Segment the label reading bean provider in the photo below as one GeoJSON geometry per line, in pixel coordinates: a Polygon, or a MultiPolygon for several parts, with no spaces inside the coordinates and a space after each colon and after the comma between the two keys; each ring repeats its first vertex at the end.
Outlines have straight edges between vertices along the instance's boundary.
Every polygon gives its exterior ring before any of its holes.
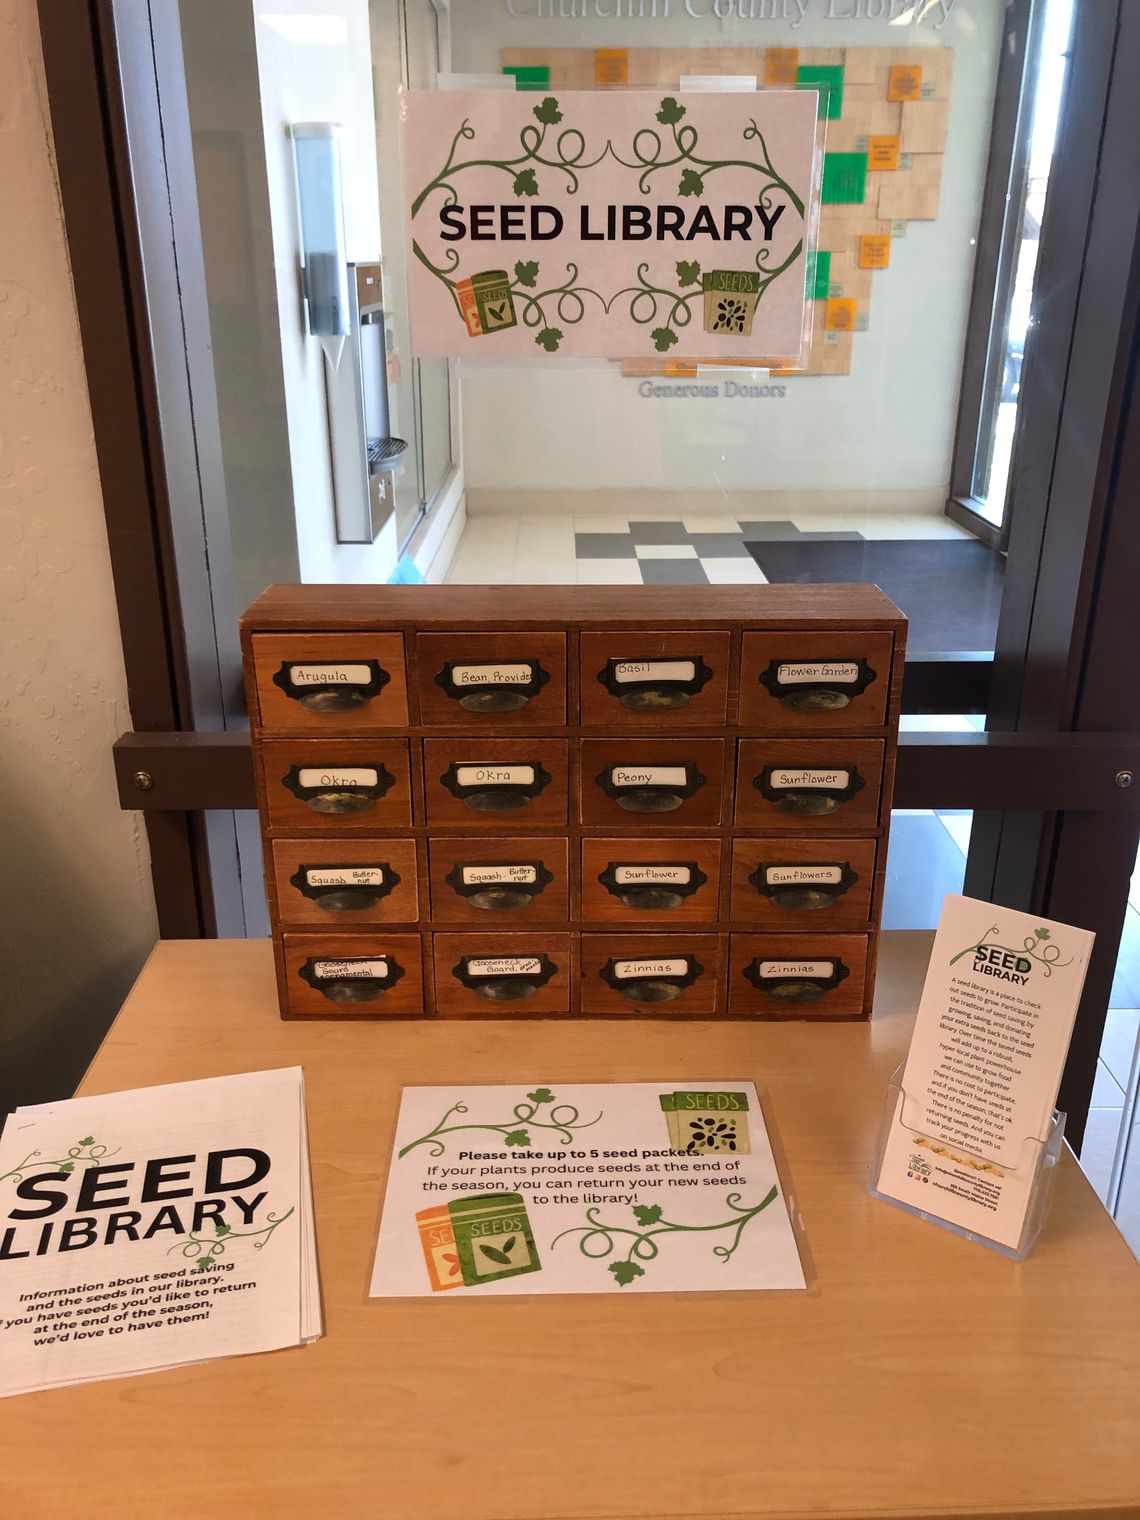
{"type": "Polygon", "coordinates": [[[528,663],[508,663],[499,665],[487,664],[455,665],[451,670],[451,679],[455,686],[514,685],[529,685],[534,678],[533,666],[528,663]]]}

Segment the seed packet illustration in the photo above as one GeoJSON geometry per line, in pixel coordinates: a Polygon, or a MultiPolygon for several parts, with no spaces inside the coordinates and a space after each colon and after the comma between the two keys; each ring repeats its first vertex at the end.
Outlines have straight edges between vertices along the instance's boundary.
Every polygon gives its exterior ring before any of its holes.
{"type": "Polygon", "coordinates": [[[676,1151],[682,1149],[678,1132],[675,1098],[675,1093],[660,1094],[659,1102],[666,1120],[670,1149],[676,1151]]]}
{"type": "Polygon", "coordinates": [[[673,1127],[676,1138],[673,1148],[691,1156],[722,1153],[750,1154],[751,1150],[747,1116],[748,1100],[744,1092],[700,1091],[675,1091],[673,1095],[673,1127]]]}
{"type": "Polygon", "coordinates": [[[447,1206],[464,1284],[468,1286],[538,1271],[541,1267],[524,1199],[518,1193],[497,1193],[453,1200],[447,1206]]]}
{"type": "Polygon", "coordinates": [[[415,1216],[432,1290],[438,1293],[465,1285],[448,1207],[444,1203],[418,1212],[415,1216]]]}

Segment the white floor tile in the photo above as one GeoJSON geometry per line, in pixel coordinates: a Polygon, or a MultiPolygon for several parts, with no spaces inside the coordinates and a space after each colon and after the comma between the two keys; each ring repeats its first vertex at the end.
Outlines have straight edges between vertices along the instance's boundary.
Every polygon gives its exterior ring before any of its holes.
{"type": "Polygon", "coordinates": [[[682,516],[681,520],[687,531],[695,533],[739,533],[739,518],[729,514],[706,513],[682,516]]]}
{"type": "Polygon", "coordinates": [[[613,513],[604,515],[575,515],[573,522],[574,531],[582,533],[598,533],[602,532],[629,533],[629,519],[625,515],[613,513]]]}
{"type": "Polygon", "coordinates": [[[933,540],[937,539],[958,540],[973,537],[948,519],[930,518],[892,519],[884,518],[876,519],[855,517],[852,525],[867,539],[885,539],[908,540],[912,539],[933,540]]]}
{"type": "MultiPolygon", "coordinates": [[[[789,513],[780,521],[789,521],[801,532],[844,532],[861,531],[861,522],[842,514],[820,512],[819,514],[801,513],[789,513]]],[[[751,520],[745,515],[744,520],[764,521],[768,519],[761,516],[751,520]]]]}
{"type": "Polygon", "coordinates": [[[597,584],[642,584],[641,574],[636,561],[625,559],[614,559],[610,560],[577,560],[577,585],[597,584]]]}
{"type": "Polygon", "coordinates": [[[694,559],[698,558],[696,547],[690,544],[661,544],[639,545],[635,544],[635,555],[640,559],[694,559]]]}
{"type": "Polygon", "coordinates": [[[515,555],[513,548],[504,547],[501,551],[492,547],[462,545],[453,563],[448,578],[451,583],[464,584],[483,584],[512,583],[515,579],[514,571],[515,555]]]}
{"type": "Polygon", "coordinates": [[[575,561],[568,559],[562,561],[550,559],[539,561],[516,562],[510,581],[514,585],[571,585],[576,583],[575,561]]]}
{"type": "Polygon", "coordinates": [[[740,557],[726,557],[724,558],[702,558],[701,563],[711,584],[767,584],[767,580],[753,560],[740,557]]]}

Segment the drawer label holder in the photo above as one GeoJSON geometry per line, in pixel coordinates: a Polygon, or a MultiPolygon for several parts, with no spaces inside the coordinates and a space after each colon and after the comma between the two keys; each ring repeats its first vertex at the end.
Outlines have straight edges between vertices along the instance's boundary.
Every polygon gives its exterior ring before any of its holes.
{"type": "Polygon", "coordinates": [[[818,1001],[850,975],[849,969],[839,957],[823,957],[811,959],[769,958],[757,956],[744,968],[744,975],[751,985],[774,1002],[796,1004],[818,1001]]]}
{"type": "Polygon", "coordinates": [[[390,790],[397,780],[381,762],[371,766],[306,766],[298,764],[291,767],[282,778],[282,784],[313,811],[326,814],[341,814],[365,811],[390,790]]]}
{"type": "Polygon", "coordinates": [[[707,882],[708,878],[695,862],[623,863],[611,861],[598,876],[599,883],[628,907],[657,910],[677,907],[707,882]]]}
{"type": "Polygon", "coordinates": [[[374,659],[345,662],[316,662],[284,661],[271,679],[287,696],[313,714],[332,714],[350,711],[364,706],[391,681],[390,674],[374,659]]]}
{"type": "Polygon", "coordinates": [[[522,709],[535,696],[549,680],[549,674],[537,660],[493,662],[446,662],[433,679],[444,693],[466,711],[477,713],[501,713],[522,709]]]}
{"type": "Polygon", "coordinates": [[[759,894],[770,899],[778,907],[791,910],[819,910],[830,906],[860,879],[847,861],[830,863],[760,863],[748,878],[759,894]]]}
{"type": "Polygon", "coordinates": [[[637,958],[609,958],[599,973],[601,978],[631,1003],[659,1003],[673,1000],[702,976],[705,969],[694,955],[666,956],[637,958]]]}
{"type": "Polygon", "coordinates": [[[387,863],[366,864],[350,863],[344,864],[301,865],[290,879],[290,884],[304,896],[326,911],[347,912],[366,910],[391,893],[401,880],[400,875],[387,863]]]}
{"type": "Polygon", "coordinates": [[[478,909],[500,911],[525,907],[554,880],[554,874],[540,861],[527,861],[455,863],[444,879],[453,891],[478,909]]]}
{"type": "Polygon", "coordinates": [[[497,1002],[528,1000],[557,973],[558,967],[544,952],[536,956],[462,956],[451,970],[453,976],[482,999],[497,1002]]]}
{"type": "Polygon", "coordinates": [[[452,763],[440,777],[441,784],[468,808],[479,812],[516,810],[525,806],[549,784],[553,777],[537,762],[524,763],[484,764],[474,761],[457,761],[452,763]]]}
{"type": "Polygon", "coordinates": [[[390,954],[364,957],[333,958],[329,957],[309,957],[299,969],[299,976],[329,1001],[338,1004],[357,1004],[378,1000],[406,974],[404,969],[390,954]]]}
{"type": "Polygon", "coordinates": [[[595,780],[606,796],[616,801],[623,810],[640,813],[656,813],[676,810],[701,787],[706,784],[707,778],[695,764],[669,765],[636,765],[612,763],[605,765],[595,780]]]}
{"type": "Polygon", "coordinates": [[[803,712],[825,712],[841,710],[878,678],[877,674],[864,657],[852,660],[788,660],[774,659],[758,676],[759,683],[774,698],[790,709],[803,712]]]}
{"type": "Polygon", "coordinates": [[[602,685],[627,708],[634,710],[664,710],[682,707],[712,678],[713,671],[699,655],[694,657],[651,659],[610,658],[596,677],[602,685]]]}
{"type": "Polygon", "coordinates": [[[784,765],[765,765],[753,779],[753,786],[781,812],[801,816],[819,816],[836,812],[867,784],[854,766],[815,767],[792,767],[784,765]]]}

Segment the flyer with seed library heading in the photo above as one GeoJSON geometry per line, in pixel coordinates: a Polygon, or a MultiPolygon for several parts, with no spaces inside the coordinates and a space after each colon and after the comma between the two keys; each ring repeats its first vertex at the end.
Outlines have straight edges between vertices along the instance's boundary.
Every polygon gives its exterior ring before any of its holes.
{"type": "Polygon", "coordinates": [[[874,1190],[1016,1250],[1019,1245],[1042,1150],[1050,1128],[1061,1076],[1094,938],[1091,932],[953,894],[946,898],[935,938],[898,1100],[874,1190]]]}
{"type": "Polygon", "coordinates": [[[372,1297],[686,1291],[806,1287],[797,1246],[755,1087],[751,1082],[718,1080],[665,1084],[536,1084],[407,1088],[402,1097],[370,1290],[372,1297]]]}

